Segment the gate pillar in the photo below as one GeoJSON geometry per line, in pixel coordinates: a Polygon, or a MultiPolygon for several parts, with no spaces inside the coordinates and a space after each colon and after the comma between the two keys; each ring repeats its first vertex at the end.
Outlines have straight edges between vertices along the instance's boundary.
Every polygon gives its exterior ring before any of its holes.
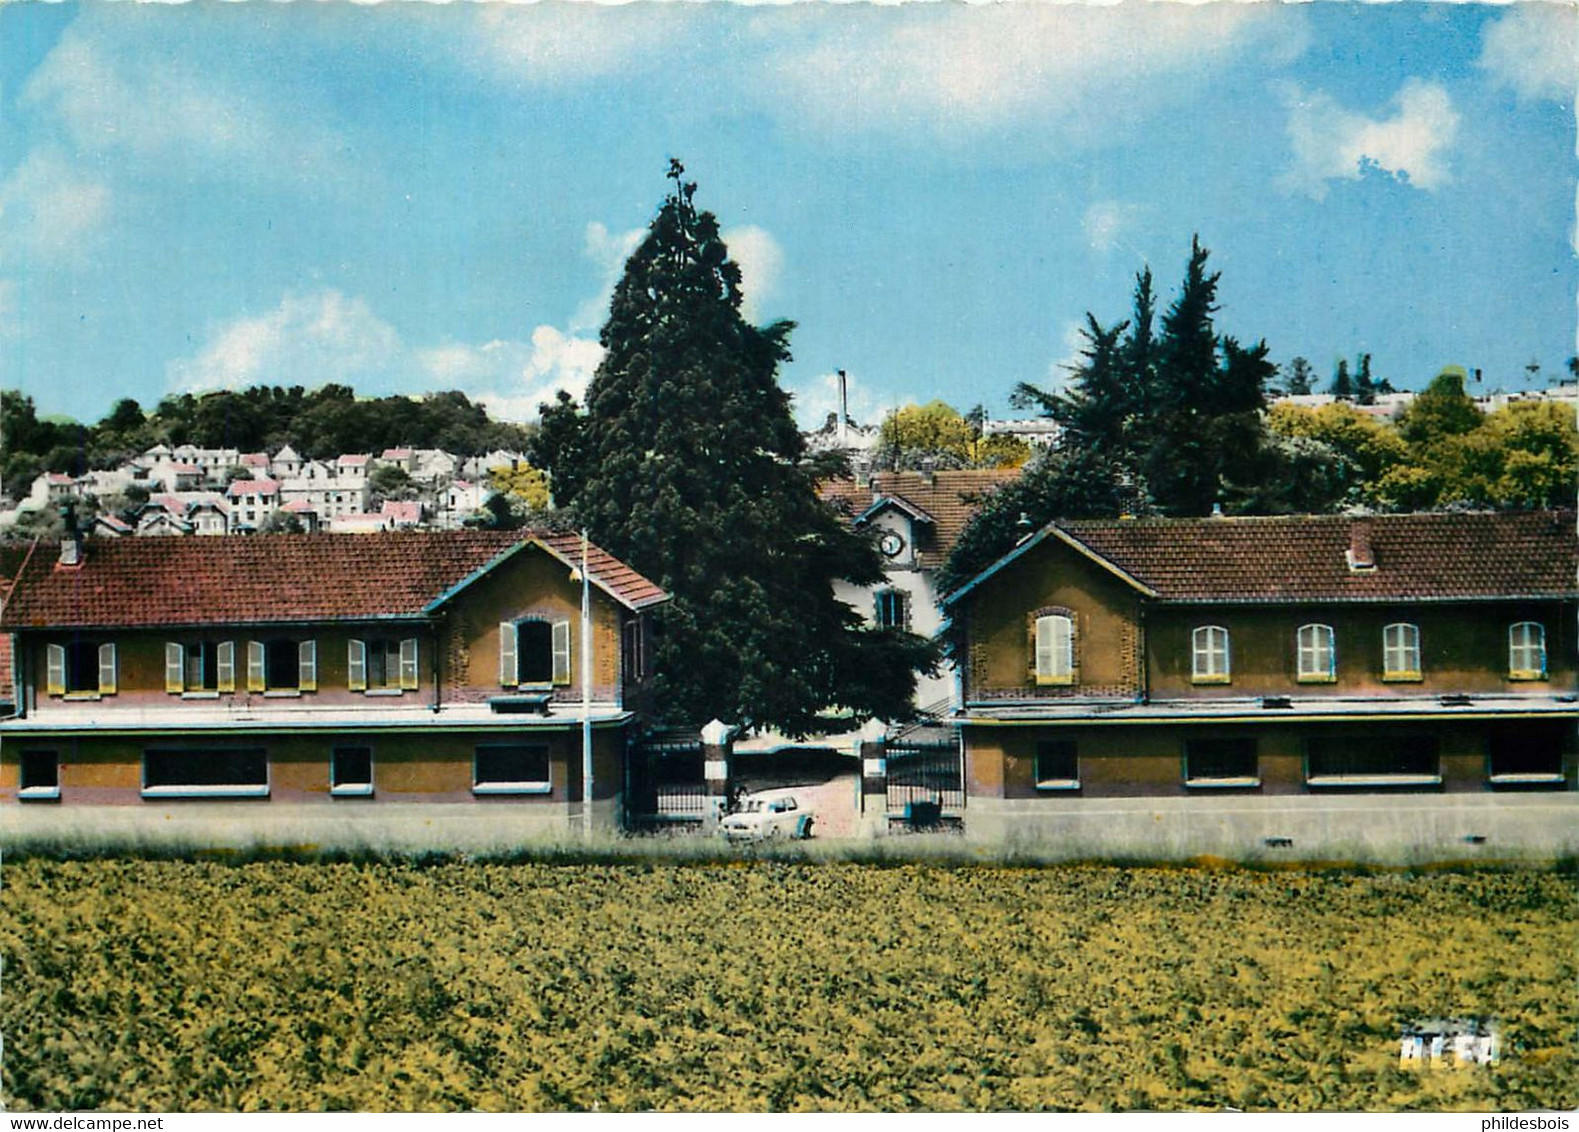
{"type": "Polygon", "coordinates": [[[702,728],[701,735],[701,752],[703,760],[706,797],[702,828],[707,832],[713,831],[726,813],[732,785],[732,746],[736,729],[715,718],[702,728]]]}
{"type": "Polygon", "coordinates": [[[861,762],[861,806],[862,824],[870,832],[885,833],[887,825],[887,792],[886,725],[880,720],[870,720],[861,730],[857,746],[861,762]]]}

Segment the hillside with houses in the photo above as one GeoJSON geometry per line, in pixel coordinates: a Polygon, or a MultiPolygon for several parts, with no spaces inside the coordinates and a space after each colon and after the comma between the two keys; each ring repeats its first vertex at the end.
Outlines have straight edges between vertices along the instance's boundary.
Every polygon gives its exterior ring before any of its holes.
{"type": "Polygon", "coordinates": [[[325,459],[307,459],[288,443],[273,453],[159,443],[111,468],[75,474],[40,472],[25,496],[0,514],[0,530],[68,505],[85,511],[82,520],[92,535],[104,537],[249,534],[261,531],[366,532],[405,529],[453,529],[480,523],[488,500],[498,493],[487,483],[494,469],[507,473],[526,463],[523,453],[498,450],[466,458],[439,449],[398,447],[375,453],[347,453],[325,459]]]}

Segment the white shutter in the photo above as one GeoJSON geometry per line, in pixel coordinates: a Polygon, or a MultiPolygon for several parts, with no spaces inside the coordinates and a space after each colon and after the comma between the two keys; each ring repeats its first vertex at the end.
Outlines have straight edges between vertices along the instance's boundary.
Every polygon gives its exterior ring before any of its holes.
{"type": "Polygon", "coordinates": [[[1055,622],[1055,641],[1056,655],[1061,658],[1062,667],[1057,675],[1072,677],[1075,668],[1074,647],[1074,624],[1072,618],[1058,618],[1055,622]]]}
{"type": "Polygon", "coordinates": [[[235,692],[235,656],[234,641],[225,641],[217,644],[216,648],[217,690],[221,692],[235,692]]]}
{"type": "Polygon", "coordinates": [[[517,644],[517,630],[514,622],[500,622],[499,627],[499,648],[500,666],[499,683],[505,686],[514,686],[518,684],[517,644]]]}
{"type": "Polygon", "coordinates": [[[404,690],[415,690],[419,687],[418,639],[414,637],[400,640],[400,687],[404,690]]]}
{"type": "Polygon", "coordinates": [[[552,624],[552,683],[557,684],[569,684],[571,680],[571,652],[570,635],[571,623],[567,621],[557,621],[552,624]]]}
{"type": "Polygon", "coordinates": [[[299,643],[298,688],[303,691],[316,691],[316,640],[306,640],[299,643]]]}
{"type": "Polygon", "coordinates": [[[259,641],[248,641],[247,646],[247,688],[249,692],[261,692],[266,690],[265,673],[265,645],[259,641]]]}
{"type": "Polygon", "coordinates": [[[358,639],[348,640],[347,664],[348,668],[348,688],[353,691],[363,691],[367,688],[366,667],[366,642],[358,639]]]}
{"type": "Polygon", "coordinates": [[[65,691],[65,670],[66,662],[64,645],[48,644],[46,648],[46,689],[48,695],[63,695],[65,691]]]}
{"type": "Polygon", "coordinates": [[[1054,634],[1053,620],[1050,616],[1037,619],[1035,635],[1035,671],[1038,676],[1051,676],[1054,672],[1054,634]]]}
{"type": "Polygon", "coordinates": [[[117,689],[116,645],[111,642],[100,646],[98,652],[98,690],[100,694],[115,694],[117,689]]]}
{"type": "Polygon", "coordinates": [[[179,693],[184,691],[184,669],[185,649],[182,644],[175,642],[167,642],[165,646],[165,690],[169,693],[179,693]]]}

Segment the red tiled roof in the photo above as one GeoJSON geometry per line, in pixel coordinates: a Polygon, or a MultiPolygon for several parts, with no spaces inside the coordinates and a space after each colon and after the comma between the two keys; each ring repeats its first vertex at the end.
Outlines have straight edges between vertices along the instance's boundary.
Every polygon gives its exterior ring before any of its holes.
{"type": "Polygon", "coordinates": [[[918,556],[921,566],[928,568],[942,566],[959,536],[986,496],[1003,484],[1019,478],[1018,468],[938,471],[930,477],[917,471],[875,473],[869,486],[850,480],[829,481],[820,487],[821,496],[847,515],[852,522],[868,510],[879,498],[888,497],[903,501],[933,519],[932,530],[918,529],[918,556]]]}
{"type": "MultiPolygon", "coordinates": [[[[416,617],[451,596],[521,544],[536,543],[571,566],[580,562],[580,535],[513,531],[397,531],[366,534],[289,534],[178,539],[111,539],[91,544],[81,567],[60,567],[54,548],[44,543],[26,564],[0,617],[0,630],[101,626],[140,626],[337,621],[416,617]]],[[[660,588],[595,545],[589,549],[589,573],[594,583],[630,609],[640,609],[666,599],[660,588]]]]}
{"type": "Polygon", "coordinates": [[[1574,511],[1437,513],[1365,516],[1313,516],[1180,520],[1066,521],[1055,527],[1156,592],[1160,600],[1188,602],[1274,602],[1394,600],[1469,600],[1502,597],[1578,597],[1579,539],[1574,511]],[[1356,524],[1367,525],[1375,571],[1351,571],[1346,556],[1356,524]]]}
{"type": "Polygon", "coordinates": [[[227,490],[230,495],[259,494],[272,494],[279,490],[280,484],[272,479],[237,479],[230,483],[227,490]]]}

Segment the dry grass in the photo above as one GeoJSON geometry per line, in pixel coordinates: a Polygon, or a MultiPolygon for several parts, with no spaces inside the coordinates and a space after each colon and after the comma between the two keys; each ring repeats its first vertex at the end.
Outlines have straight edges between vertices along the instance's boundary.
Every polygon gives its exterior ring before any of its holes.
{"type": "Polygon", "coordinates": [[[14,1109],[1213,1109],[1571,1109],[1579,1100],[1576,898],[1571,874],[1536,870],[1376,874],[1091,867],[1032,868],[759,860],[736,862],[570,861],[557,862],[56,860],[38,856],[5,864],[0,940],[6,957],[4,1101],[14,1109]],[[1397,1024],[1422,1015],[1499,1017],[1509,1054],[1493,1069],[1421,1074],[1397,1068],[1397,1024]]]}

